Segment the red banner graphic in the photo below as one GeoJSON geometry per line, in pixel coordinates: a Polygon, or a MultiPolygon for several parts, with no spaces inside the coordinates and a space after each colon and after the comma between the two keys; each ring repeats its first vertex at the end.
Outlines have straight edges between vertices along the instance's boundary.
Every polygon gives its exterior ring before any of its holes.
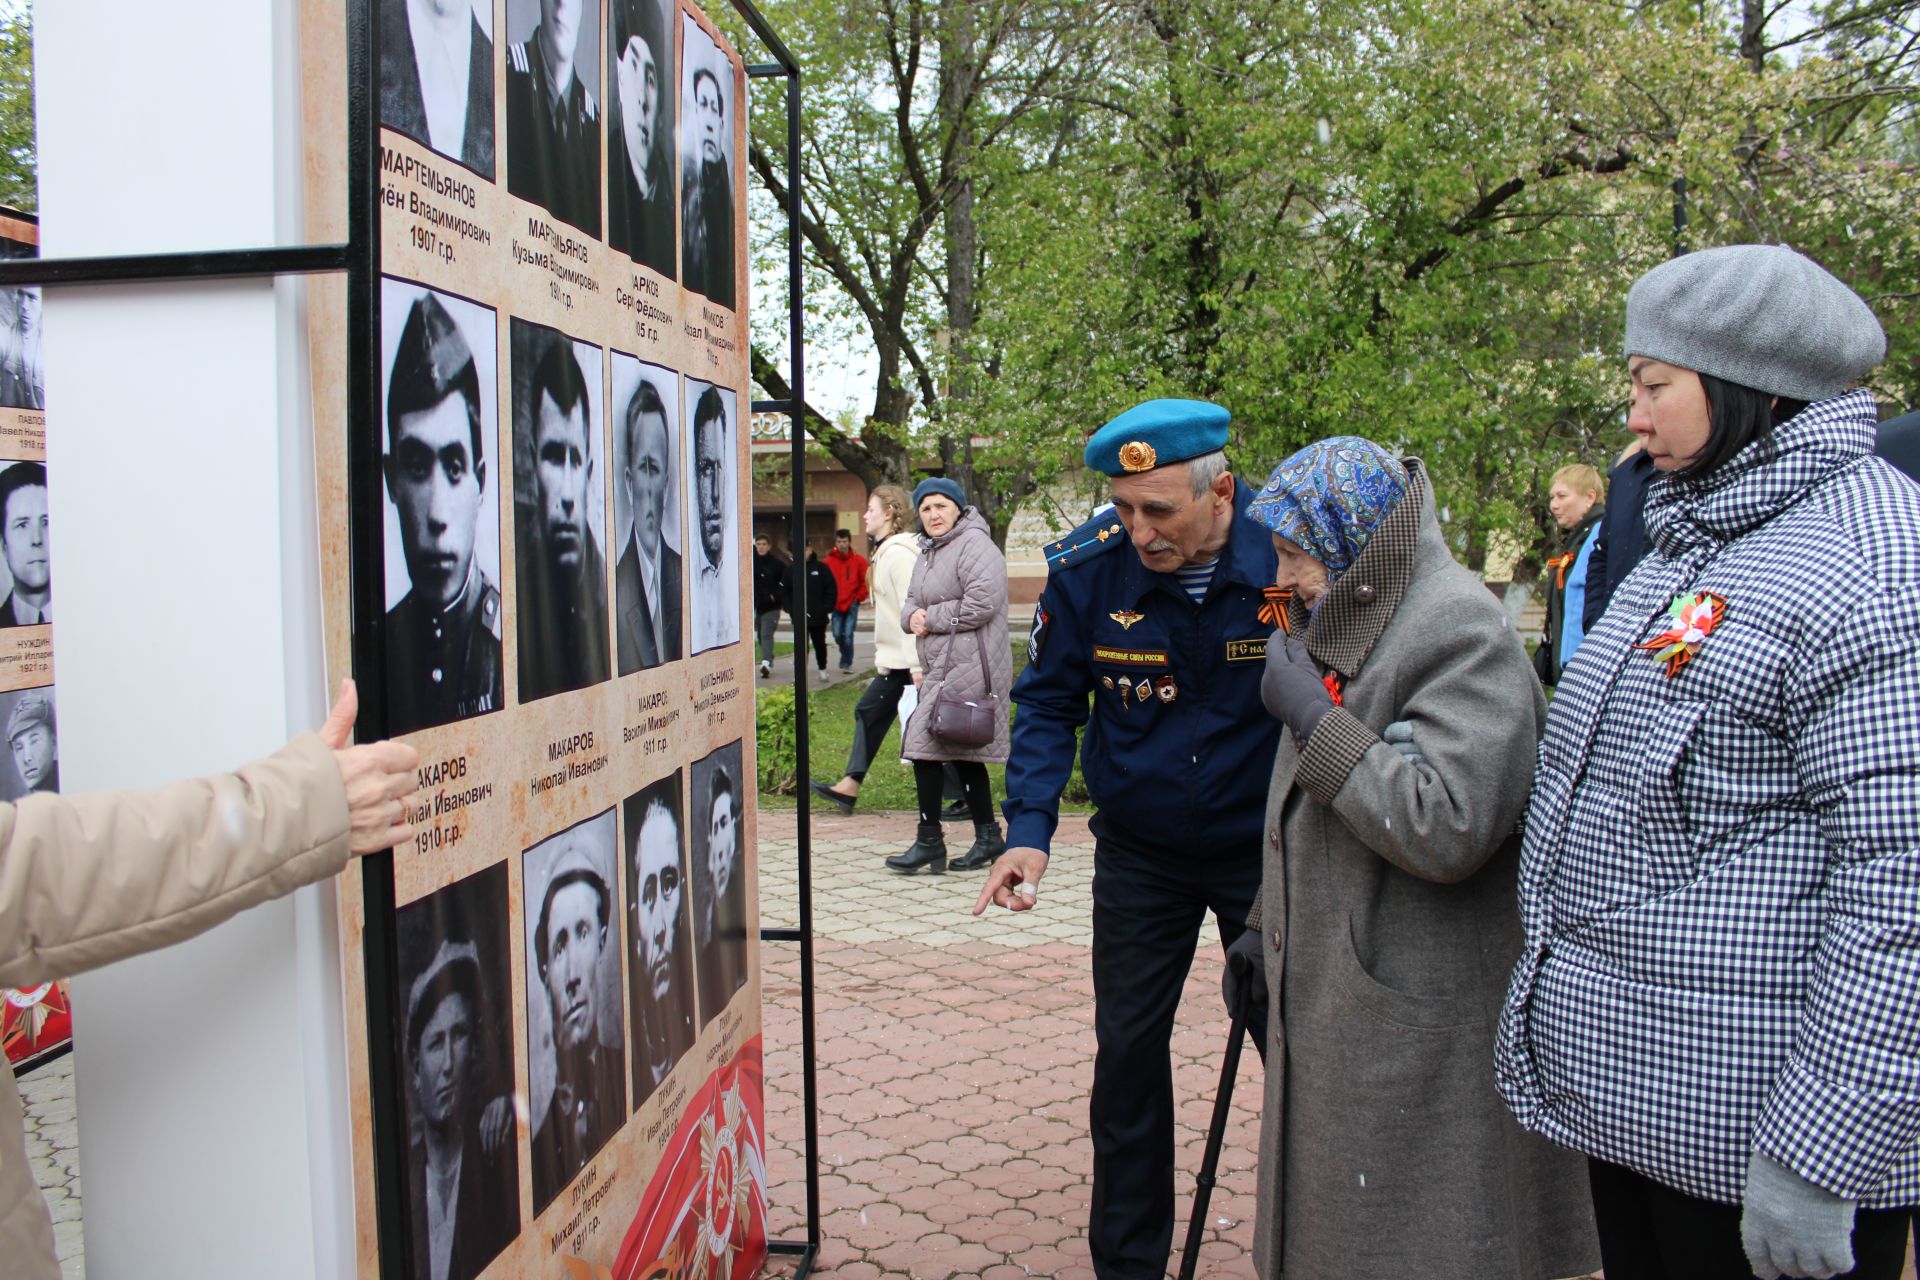
{"type": "Polygon", "coordinates": [[[748,1280],[757,1274],[767,1254],[767,1178],[765,1164],[763,1077],[760,1036],[756,1035],[725,1065],[714,1072],[689,1102],[680,1124],[667,1145],[619,1253],[613,1273],[615,1280],[748,1280]]]}

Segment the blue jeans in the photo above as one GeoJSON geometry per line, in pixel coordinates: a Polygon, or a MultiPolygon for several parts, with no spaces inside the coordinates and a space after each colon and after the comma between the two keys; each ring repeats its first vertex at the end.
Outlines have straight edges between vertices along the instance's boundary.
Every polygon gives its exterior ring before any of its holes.
{"type": "Polygon", "coordinates": [[[838,646],[840,668],[844,671],[852,668],[854,649],[854,635],[860,607],[857,602],[844,611],[834,611],[831,620],[832,634],[838,646]]]}

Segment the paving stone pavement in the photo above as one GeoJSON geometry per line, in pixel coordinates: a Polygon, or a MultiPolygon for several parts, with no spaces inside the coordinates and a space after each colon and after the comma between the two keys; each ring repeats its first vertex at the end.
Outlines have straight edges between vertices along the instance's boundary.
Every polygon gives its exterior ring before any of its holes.
{"type": "MultiPolygon", "coordinates": [[[[1091,1280],[1085,1232],[1091,1161],[1085,1114],[1093,1053],[1090,945],[1092,842],[1083,817],[1063,817],[1037,911],[968,915],[985,873],[896,877],[879,862],[911,841],[912,814],[815,815],[813,820],[823,1252],[813,1274],[838,1280],[1027,1280],[1091,1280]]],[[[764,1009],[772,1228],[779,1238],[804,1234],[797,945],[765,946],[764,1009]]],[[[1228,1028],[1219,1000],[1220,951],[1209,927],[1198,946],[1172,1042],[1177,1106],[1176,1250],[1183,1239],[1228,1028]]],[[[30,1157],[51,1203],[64,1280],[85,1280],[71,1056],[21,1079],[30,1157]]],[[[1244,1055],[1197,1277],[1250,1280],[1260,1063],[1250,1050],[1244,1055]]],[[[760,814],[762,916],[768,925],[798,925],[795,813],[760,814]]],[[[791,1263],[776,1258],[766,1274],[791,1274],[791,1263]]]]}
{"type": "Polygon", "coordinates": [[[36,1179],[47,1199],[54,1225],[56,1253],[61,1262],[63,1280],[84,1280],[85,1271],[81,1222],[81,1183],[78,1167],[78,1127],[74,1096],[72,1054],[68,1054],[22,1077],[18,1082],[24,1111],[27,1152],[36,1179]]]}
{"type": "MultiPolygon", "coordinates": [[[[813,818],[821,1197],[826,1244],[814,1274],[850,1280],[880,1277],[1091,1280],[1086,1238],[1091,1156],[1085,1121],[1093,1052],[1090,940],[1092,842],[1084,818],[1064,817],[1035,912],[968,915],[986,873],[897,876],[879,862],[911,842],[911,814],[817,815],[813,818]]],[[[797,945],[772,943],[764,948],[771,1226],[778,1237],[804,1234],[797,945]]],[[[1176,1249],[1183,1237],[1229,1025],[1219,1000],[1220,952],[1209,925],[1197,953],[1173,1042],[1178,1129],[1176,1249]]],[[[1237,1105],[1228,1132],[1197,1277],[1249,1277],[1258,1124],[1251,1105],[1237,1105]]],[[[763,812],[760,817],[762,917],[767,925],[798,924],[795,814],[763,812]]],[[[1259,1089],[1258,1057],[1247,1051],[1235,1097],[1251,1101],[1259,1089]]]]}

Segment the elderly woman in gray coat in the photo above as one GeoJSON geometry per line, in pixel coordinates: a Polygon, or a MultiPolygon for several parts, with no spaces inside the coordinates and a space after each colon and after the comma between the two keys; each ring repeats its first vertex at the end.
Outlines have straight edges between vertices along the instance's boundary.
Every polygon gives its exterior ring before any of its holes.
{"type": "Polygon", "coordinates": [[[989,867],[1004,850],[1004,837],[994,816],[986,763],[1005,763],[1009,749],[1007,702],[1012,672],[1007,626],[1008,601],[1006,563],[980,513],[968,504],[956,481],[930,477],[915,488],[914,500],[922,531],[922,549],[902,608],[902,625],[916,637],[921,665],[919,701],[903,732],[903,754],[914,763],[919,822],[914,845],[885,861],[893,871],[943,873],[949,865],[940,820],[943,764],[953,763],[962,784],[977,838],[966,854],[951,864],[960,870],[989,867]],[[992,740],[980,745],[961,744],[941,737],[933,728],[933,708],[941,697],[971,700],[985,707],[993,722],[992,740]]]}
{"type": "Polygon", "coordinates": [[[1422,1280],[1541,1280],[1591,1272],[1598,1257],[1584,1171],[1576,1157],[1522,1131],[1503,1106],[1492,1079],[1492,1033],[1522,932],[1514,900],[1519,834],[1544,706],[1525,651],[1491,594],[1448,553],[1424,467],[1354,436],[1312,444],[1280,465],[1247,514],[1273,532],[1280,588],[1292,590],[1285,626],[1268,641],[1262,700],[1285,726],[1270,786],[1262,899],[1229,957],[1228,1004],[1272,997],[1254,1254],[1265,1280],[1422,1276],[1422,1280]]]}

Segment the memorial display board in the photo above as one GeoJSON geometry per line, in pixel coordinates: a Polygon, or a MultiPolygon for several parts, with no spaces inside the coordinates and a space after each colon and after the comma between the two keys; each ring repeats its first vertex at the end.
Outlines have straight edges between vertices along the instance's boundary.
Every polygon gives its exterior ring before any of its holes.
{"type": "MultiPolygon", "coordinates": [[[[766,1251],[752,659],[742,643],[748,508],[744,64],[704,12],[672,0],[374,0],[380,223],[378,467],[354,471],[345,410],[348,295],[338,280],[309,284],[318,503],[328,664],[336,679],[377,653],[379,726],[418,747],[423,761],[415,842],[393,854],[394,970],[382,993],[364,958],[368,903],[357,867],[340,881],[360,1274],[382,1275],[373,1127],[378,1106],[397,1103],[406,1184],[402,1251],[410,1277],[741,1277],[756,1273],[766,1251]],[[354,617],[355,570],[380,574],[385,615],[354,617]],[[381,511],[378,563],[354,514],[381,511]],[[398,1097],[373,1097],[383,1054],[398,1097]],[[374,993],[393,1011],[383,1026],[367,1016],[374,993]]],[[[301,41],[313,239],[344,239],[344,0],[305,0],[301,41]]]]}
{"type": "MultiPolygon", "coordinates": [[[[34,791],[59,791],[57,718],[55,714],[44,376],[41,357],[41,290],[35,286],[0,286],[0,726],[9,745],[5,762],[0,764],[0,801],[14,801],[34,791]]],[[[28,990],[0,989],[0,1044],[12,1063],[26,1066],[69,1045],[72,1034],[71,1006],[66,982],[58,980],[28,990]]],[[[39,227],[34,219],[0,209],[0,258],[38,257],[39,227]]]]}

